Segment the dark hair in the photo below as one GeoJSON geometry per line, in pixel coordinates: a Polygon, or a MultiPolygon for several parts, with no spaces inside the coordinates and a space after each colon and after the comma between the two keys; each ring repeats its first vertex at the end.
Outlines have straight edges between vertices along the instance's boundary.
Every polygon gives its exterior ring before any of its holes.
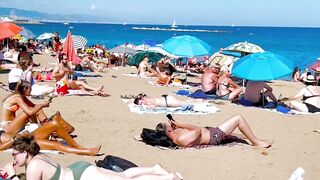
{"type": "Polygon", "coordinates": [[[134,104],[139,105],[139,101],[142,100],[142,97],[138,97],[134,99],[134,104]]]}
{"type": "Polygon", "coordinates": [[[17,83],[16,88],[14,92],[16,94],[24,95],[24,94],[27,89],[31,87],[31,86],[30,82],[29,82],[25,80],[19,80],[17,83]]]}
{"type": "Polygon", "coordinates": [[[61,63],[62,59],[63,61],[63,56],[67,54],[64,53],[60,53],[58,56],[59,63],[61,63]]]}
{"type": "Polygon", "coordinates": [[[298,73],[299,69],[297,66],[294,68],[294,70],[292,74],[292,78],[294,78],[294,77],[297,71],[298,73]]]}
{"type": "Polygon", "coordinates": [[[142,57],[144,58],[142,59],[149,58],[149,57],[150,56],[146,55],[142,57]]]}
{"type": "Polygon", "coordinates": [[[33,136],[29,133],[24,133],[26,134],[18,135],[16,136],[13,143],[12,148],[20,152],[24,152],[25,151],[31,155],[31,156],[35,156],[39,153],[40,149],[40,147],[35,140],[33,136]]]}
{"type": "Polygon", "coordinates": [[[164,123],[159,123],[156,127],[157,134],[158,133],[162,135],[165,135],[166,137],[166,127],[164,123]]]}

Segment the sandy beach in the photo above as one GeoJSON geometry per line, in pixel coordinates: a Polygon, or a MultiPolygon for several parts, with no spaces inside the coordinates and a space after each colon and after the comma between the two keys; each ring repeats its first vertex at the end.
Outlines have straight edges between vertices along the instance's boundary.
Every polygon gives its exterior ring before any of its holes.
{"type": "MultiPolygon", "coordinates": [[[[135,114],[130,112],[128,106],[121,100],[120,95],[144,93],[151,95],[172,94],[180,87],[159,87],[148,84],[148,79],[132,78],[121,74],[137,71],[131,67],[119,67],[119,69],[110,69],[105,73],[99,73],[104,77],[92,78],[86,78],[87,82],[94,86],[104,85],[107,93],[112,95],[108,97],[88,96],[67,96],[54,98],[50,107],[45,109],[46,114],[50,116],[59,110],[63,117],[75,127],[76,141],[86,147],[91,147],[102,145],[101,153],[116,155],[129,160],[140,166],[150,166],[159,163],[168,170],[179,172],[186,180],[195,179],[207,180],[214,179],[237,179],[241,180],[256,179],[288,179],[294,170],[298,167],[305,169],[305,179],[316,179],[320,177],[320,157],[319,153],[320,145],[320,134],[312,131],[320,128],[319,115],[286,115],[261,109],[236,105],[225,101],[225,105],[215,105],[222,110],[214,114],[204,115],[173,115],[177,120],[201,126],[216,126],[234,114],[240,114],[246,118],[257,138],[273,140],[272,148],[264,149],[242,144],[231,146],[220,146],[201,149],[163,150],[134,140],[134,136],[140,135],[142,128],[154,128],[160,122],[166,121],[165,114],[135,114]]],[[[275,95],[291,96],[298,92],[304,85],[298,82],[274,81],[270,85],[274,90],[275,95]]],[[[104,159],[104,156],[96,157],[63,154],[51,156],[64,167],[78,160],[84,160],[92,163],[96,160],[104,159]]],[[[47,66],[51,67],[55,59],[47,54],[42,55],[34,55],[35,63],[41,63],[41,67],[47,66]]],[[[0,152],[0,167],[12,160],[11,154],[6,152],[0,152]]],[[[8,74],[0,74],[0,81],[7,85],[8,74]]],[[[2,101],[9,93],[0,88],[0,97],[2,101]]],[[[201,82],[195,78],[189,78],[194,82],[201,82]]],[[[38,84],[47,83],[53,86],[53,82],[41,82],[38,84]]],[[[32,100],[37,103],[43,100],[32,100]]],[[[183,99],[186,97],[178,97],[183,99]]]]}

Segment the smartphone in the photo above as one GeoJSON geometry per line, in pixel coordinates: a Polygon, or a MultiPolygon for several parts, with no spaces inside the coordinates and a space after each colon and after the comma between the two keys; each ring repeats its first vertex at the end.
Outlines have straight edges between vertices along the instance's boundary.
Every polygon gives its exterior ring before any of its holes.
{"type": "Polygon", "coordinates": [[[174,121],[175,121],[173,118],[171,114],[167,114],[166,116],[169,120],[174,121]]]}

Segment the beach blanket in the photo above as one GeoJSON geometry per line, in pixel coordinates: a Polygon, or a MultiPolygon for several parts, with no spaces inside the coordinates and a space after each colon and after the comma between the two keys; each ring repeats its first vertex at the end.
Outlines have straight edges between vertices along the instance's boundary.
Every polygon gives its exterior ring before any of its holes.
{"type": "Polygon", "coordinates": [[[252,103],[249,102],[241,99],[238,105],[241,105],[247,107],[252,107],[267,111],[272,112],[279,113],[285,115],[319,115],[320,113],[320,112],[315,113],[303,112],[302,112],[285,107],[281,105],[275,105],[275,103],[273,102],[269,102],[263,107],[261,107],[253,106],[252,103]]]}
{"type": "Polygon", "coordinates": [[[130,74],[126,73],[121,75],[132,77],[139,78],[152,79],[154,79],[158,77],[153,77],[139,76],[138,74],[134,73],[128,73],[130,74]]]}
{"type": "MultiPolygon", "coordinates": [[[[162,150],[181,150],[200,149],[212,147],[231,147],[235,145],[241,145],[248,144],[245,140],[239,139],[235,140],[235,139],[231,140],[226,140],[220,144],[218,145],[197,145],[190,147],[182,147],[178,146],[174,147],[167,147],[156,145],[158,146],[152,146],[158,148],[162,150]]],[[[138,135],[134,137],[135,140],[140,142],[144,143],[142,137],[141,139],[140,135],[138,135]]]]}
{"type": "Polygon", "coordinates": [[[79,78],[84,77],[104,77],[102,75],[98,74],[97,74],[94,72],[80,71],[75,71],[75,75],[79,78]]]}
{"type": "Polygon", "coordinates": [[[187,96],[188,97],[198,99],[196,98],[205,99],[220,99],[219,96],[215,95],[209,95],[205,93],[200,89],[197,90],[192,93],[188,90],[179,90],[176,92],[175,93],[175,94],[183,96],[187,96]]]}
{"type": "MultiPolygon", "coordinates": [[[[70,96],[74,95],[81,96],[94,96],[95,94],[85,91],[79,90],[74,90],[68,89],[68,94],[65,94],[65,96],[70,96]]],[[[57,92],[56,91],[50,94],[48,95],[51,96],[58,96],[57,92]]]]}
{"type": "Polygon", "coordinates": [[[193,87],[187,84],[182,84],[177,82],[173,82],[168,85],[162,85],[152,81],[148,81],[149,84],[157,86],[170,87],[180,87],[187,88],[191,88],[193,87]]]}
{"type": "Polygon", "coordinates": [[[165,114],[169,113],[176,114],[213,114],[219,111],[220,111],[220,109],[211,104],[207,103],[201,103],[191,104],[186,106],[180,107],[157,107],[153,108],[142,105],[137,105],[133,103],[128,103],[128,108],[129,106],[130,111],[139,114],[165,114]]]}

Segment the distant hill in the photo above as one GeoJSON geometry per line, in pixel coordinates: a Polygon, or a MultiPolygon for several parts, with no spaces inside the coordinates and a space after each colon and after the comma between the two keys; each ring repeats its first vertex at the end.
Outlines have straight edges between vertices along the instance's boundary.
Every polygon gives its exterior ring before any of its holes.
{"type": "Polygon", "coordinates": [[[52,14],[41,12],[36,11],[19,9],[15,8],[8,8],[0,7],[0,16],[9,16],[11,11],[14,10],[15,14],[17,17],[21,17],[29,19],[33,19],[47,21],[68,21],[87,22],[118,22],[118,19],[112,18],[108,18],[100,16],[86,15],[74,15],[76,14],[70,15],[52,14]]]}

